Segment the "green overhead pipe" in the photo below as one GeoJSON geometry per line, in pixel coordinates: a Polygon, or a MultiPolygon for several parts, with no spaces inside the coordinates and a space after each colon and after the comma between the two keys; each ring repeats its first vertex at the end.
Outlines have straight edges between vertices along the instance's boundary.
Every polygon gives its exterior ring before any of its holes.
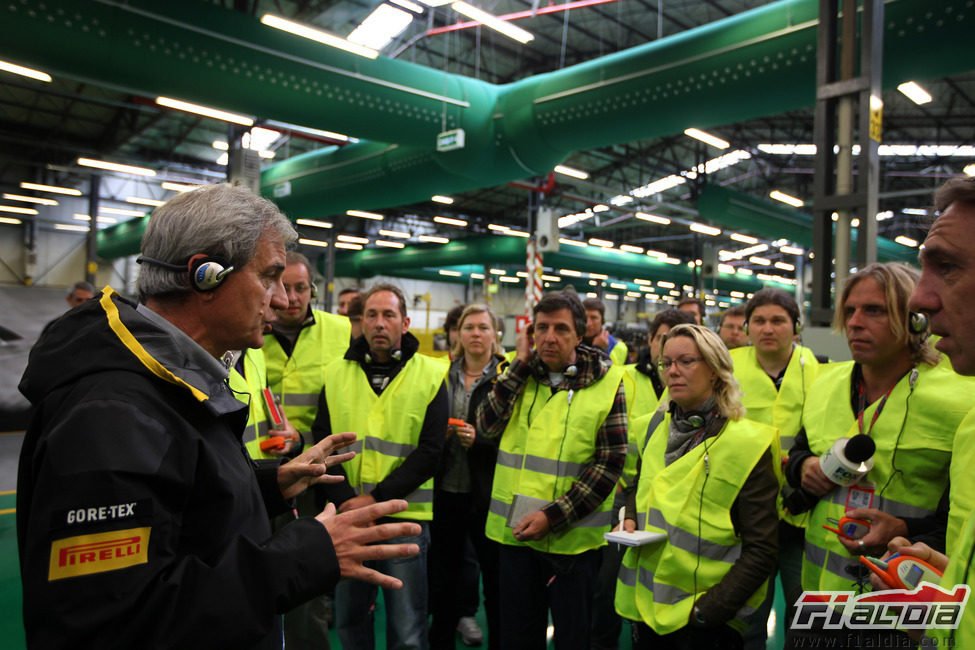
{"type": "MultiPolygon", "coordinates": [[[[736,190],[708,183],[700,191],[697,202],[697,210],[703,220],[734,230],[763,235],[769,239],[785,238],[808,249],[812,246],[812,234],[813,216],[799,210],[787,208],[779,202],[765,199],[736,190]]],[[[878,237],[878,260],[882,262],[898,261],[916,263],[917,251],[886,238],[878,237]]],[[[852,239],[855,246],[857,234],[855,230],[852,239]]]]}

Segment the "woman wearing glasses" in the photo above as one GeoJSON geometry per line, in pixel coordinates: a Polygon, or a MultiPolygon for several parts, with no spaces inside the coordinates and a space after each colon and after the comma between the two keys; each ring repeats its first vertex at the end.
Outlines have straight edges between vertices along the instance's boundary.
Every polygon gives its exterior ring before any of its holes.
{"type": "Polygon", "coordinates": [[[629,429],[642,453],[637,488],[627,505],[623,526],[626,531],[644,530],[666,534],[666,539],[627,549],[617,586],[616,610],[633,622],[634,648],[727,649],[744,647],[741,635],[749,615],[763,600],[766,580],[776,565],[778,518],[776,508],[777,483],[772,463],[776,455],[775,428],[744,419],[730,355],[717,335],[700,325],[677,325],[665,336],[658,367],[670,395],[656,412],[635,420],[629,429]]]}

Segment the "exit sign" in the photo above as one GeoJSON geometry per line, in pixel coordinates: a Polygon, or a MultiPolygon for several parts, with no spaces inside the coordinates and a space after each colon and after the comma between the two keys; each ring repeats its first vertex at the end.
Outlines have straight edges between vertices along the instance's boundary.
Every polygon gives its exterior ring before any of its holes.
{"type": "Polygon", "coordinates": [[[458,128],[440,133],[437,137],[437,152],[444,152],[463,148],[465,145],[465,133],[463,129],[458,128]]]}

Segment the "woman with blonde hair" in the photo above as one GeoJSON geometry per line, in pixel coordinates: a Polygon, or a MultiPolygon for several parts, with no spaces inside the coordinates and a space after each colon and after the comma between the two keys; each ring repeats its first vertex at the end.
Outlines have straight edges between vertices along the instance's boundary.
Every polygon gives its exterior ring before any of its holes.
{"type": "Polygon", "coordinates": [[[742,632],[748,616],[763,601],[767,579],[776,565],[778,518],[775,502],[779,486],[771,464],[777,456],[775,428],[745,419],[730,355],[718,336],[703,326],[683,324],[673,328],[664,338],[658,367],[668,391],[657,412],[636,419],[629,428],[642,452],[636,490],[627,504],[623,527],[627,531],[644,530],[664,534],[659,540],[627,549],[617,586],[616,610],[633,622],[633,648],[715,649],[743,648],[742,632]]]}
{"type": "Polygon", "coordinates": [[[474,425],[477,406],[489,393],[497,377],[507,366],[499,339],[499,321],[487,305],[472,304],[463,309],[456,326],[458,332],[451,354],[452,361],[448,375],[451,424],[448,428],[442,466],[435,478],[434,517],[431,527],[431,555],[430,568],[433,620],[430,631],[430,648],[454,648],[454,639],[464,600],[461,596],[464,556],[468,538],[473,544],[481,569],[484,592],[484,605],[488,623],[488,648],[496,648],[498,640],[498,546],[484,535],[497,454],[497,441],[477,434],[474,425]]]}

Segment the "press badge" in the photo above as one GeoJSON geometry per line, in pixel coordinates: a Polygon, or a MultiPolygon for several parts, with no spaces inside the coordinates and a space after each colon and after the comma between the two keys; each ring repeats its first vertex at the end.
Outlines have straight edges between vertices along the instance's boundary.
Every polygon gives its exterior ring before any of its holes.
{"type": "Polygon", "coordinates": [[[872,507],[875,492],[875,488],[872,484],[868,483],[864,485],[857,484],[849,487],[846,501],[845,512],[848,512],[856,508],[868,508],[872,507]]]}

